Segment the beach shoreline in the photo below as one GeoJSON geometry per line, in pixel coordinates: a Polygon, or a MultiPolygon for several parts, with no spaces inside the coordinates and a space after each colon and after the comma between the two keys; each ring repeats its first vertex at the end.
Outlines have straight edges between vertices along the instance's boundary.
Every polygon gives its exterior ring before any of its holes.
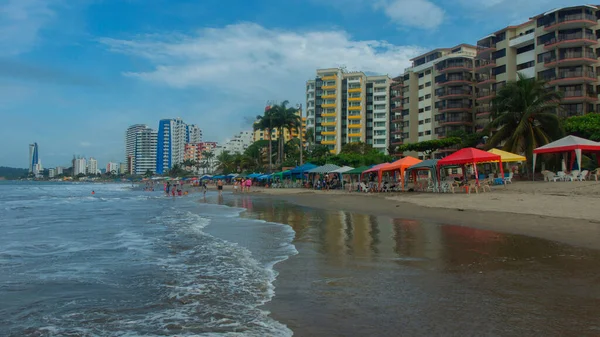
{"type": "MultiPolygon", "coordinates": [[[[337,211],[345,211],[372,215],[457,225],[505,233],[529,236],[592,249],[600,249],[600,211],[594,206],[600,201],[600,182],[567,182],[561,183],[519,182],[505,187],[495,187],[493,191],[477,194],[401,193],[370,194],[342,191],[317,191],[306,189],[274,189],[255,187],[246,195],[259,195],[283,200],[302,206],[337,211]]],[[[233,190],[228,185],[225,190],[233,190]]]]}

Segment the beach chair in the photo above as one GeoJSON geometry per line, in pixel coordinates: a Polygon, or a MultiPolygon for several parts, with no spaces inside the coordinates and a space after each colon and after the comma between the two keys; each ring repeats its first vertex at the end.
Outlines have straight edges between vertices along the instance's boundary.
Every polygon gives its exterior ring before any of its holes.
{"type": "Polygon", "coordinates": [[[369,189],[365,183],[361,182],[359,186],[361,192],[365,192],[365,193],[369,192],[369,189]]]}
{"type": "Polygon", "coordinates": [[[574,170],[569,173],[570,174],[565,174],[564,179],[564,181],[570,180],[571,182],[575,181],[578,175],[579,175],[579,171],[578,170],[574,170]]]}
{"type": "Polygon", "coordinates": [[[589,171],[587,170],[583,170],[581,173],[580,172],[576,178],[577,180],[582,181],[587,180],[587,175],[588,177],[589,171]]]}
{"type": "Polygon", "coordinates": [[[492,185],[494,180],[487,178],[489,179],[485,179],[481,181],[480,182],[480,186],[478,187],[481,187],[483,192],[485,192],[486,188],[491,192],[492,191],[491,186],[492,185]]]}
{"type": "Polygon", "coordinates": [[[470,180],[467,184],[462,186],[462,187],[465,191],[467,194],[471,194],[474,189],[477,195],[478,193],[478,189],[477,182],[473,179],[474,180],[470,180]]]}
{"type": "Polygon", "coordinates": [[[558,171],[556,176],[554,177],[553,178],[553,182],[560,181],[565,181],[566,175],[563,171],[558,171]]]}
{"type": "Polygon", "coordinates": [[[512,185],[512,179],[514,174],[515,173],[512,172],[508,173],[508,176],[505,176],[503,179],[505,186],[507,183],[511,183],[512,185]]]}

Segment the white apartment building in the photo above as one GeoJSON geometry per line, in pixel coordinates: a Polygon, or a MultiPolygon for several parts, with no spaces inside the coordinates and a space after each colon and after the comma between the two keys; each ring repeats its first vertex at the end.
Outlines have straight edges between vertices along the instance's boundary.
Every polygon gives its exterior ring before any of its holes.
{"type": "Polygon", "coordinates": [[[119,174],[120,167],[118,163],[112,162],[108,162],[106,166],[106,173],[109,173],[114,172],[115,174],[119,174]]]}
{"type": "Polygon", "coordinates": [[[60,175],[63,174],[63,167],[58,166],[57,168],[56,166],[56,175],[60,175]]]}
{"type": "Polygon", "coordinates": [[[48,170],[48,174],[49,178],[54,178],[56,175],[56,169],[52,168],[49,168],[48,170]]]}
{"type": "Polygon", "coordinates": [[[136,137],[137,132],[148,128],[148,126],[143,124],[136,124],[131,126],[126,130],[125,141],[125,163],[129,164],[127,168],[128,172],[134,172],[134,161],[133,161],[135,145],[136,137]]]}
{"type": "Polygon", "coordinates": [[[98,165],[97,160],[92,157],[90,157],[87,163],[87,169],[86,173],[89,175],[90,174],[94,175],[98,173],[98,165]]]}
{"type": "Polygon", "coordinates": [[[188,124],[190,125],[186,125],[186,143],[194,143],[194,144],[202,142],[202,131],[197,125],[193,124],[188,124]]]}
{"type": "Polygon", "coordinates": [[[73,175],[76,176],[80,174],[86,175],[87,170],[86,159],[84,158],[76,158],[74,159],[73,160],[73,175]]]}
{"type": "Polygon", "coordinates": [[[156,173],[157,165],[157,140],[158,136],[157,131],[149,128],[137,131],[134,152],[135,168],[134,173],[137,175],[144,175],[149,169],[152,173],[156,173]]]}

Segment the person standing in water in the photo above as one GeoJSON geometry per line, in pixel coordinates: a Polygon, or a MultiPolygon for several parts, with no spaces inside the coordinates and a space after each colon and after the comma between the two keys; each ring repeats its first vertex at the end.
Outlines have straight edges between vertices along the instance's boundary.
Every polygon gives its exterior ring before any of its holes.
{"type": "Polygon", "coordinates": [[[220,197],[222,194],[223,186],[223,182],[220,178],[217,183],[217,187],[219,195],[220,197]]]}
{"type": "Polygon", "coordinates": [[[204,198],[206,195],[207,189],[206,182],[204,181],[202,181],[201,186],[201,188],[203,192],[204,198]]]}

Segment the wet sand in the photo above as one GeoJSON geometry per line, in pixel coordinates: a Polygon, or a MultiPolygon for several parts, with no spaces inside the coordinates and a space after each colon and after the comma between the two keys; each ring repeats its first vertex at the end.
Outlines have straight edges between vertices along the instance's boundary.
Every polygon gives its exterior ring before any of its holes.
{"type": "MultiPolygon", "coordinates": [[[[581,247],[522,235],[480,229],[486,226],[510,227],[514,233],[524,220],[522,214],[497,214],[430,208],[410,204],[397,207],[397,201],[359,196],[304,194],[267,196],[264,192],[244,195],[224,194],[224,204],[248,209],[243,216],[287,224],[297,233],[294,242],[299,254],[277,265],[276,296],[265,307],[273,317],[289,326],[297,336],[600,336],[600,251],[583,247],[592,245],[592,239],[586,240],[577,235],[561,241],[577,241],[581,247]]],[[[591,223],[586,220],[568,219],[575,226],[591,223]]]]}

